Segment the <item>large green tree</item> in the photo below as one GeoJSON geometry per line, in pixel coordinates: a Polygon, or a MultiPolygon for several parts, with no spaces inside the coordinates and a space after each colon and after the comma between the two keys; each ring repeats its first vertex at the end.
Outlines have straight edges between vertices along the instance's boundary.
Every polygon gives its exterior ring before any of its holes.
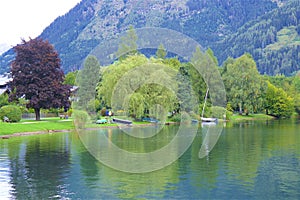
{"type": "Polygon", "coordinates": [[[27,100],[29,100],[26,107],[35,109],[36,120],[40,120],[40,109],[58,108],[65,107],[66,110],[70,106],[69,103],[70,87],[63,84],[64,78],[64,74],[60,67],[61,66],[60,59],[58,54],[50,43],[39,38],[38,38],[27,41],[23,40],[22,43],[14,47],[16,54],[15,60],[12,63],[11,71],[13,80],[11,84],[13,92],[10,95],[10,100],[16,99],[23,97],[27,100]]]}
{"type": "Polygon", "coordinates": [[[211,49],[209,49],[205,52],[201,51],[200,47],[197,47],[191,59],[191,63],[193,67],[191,75],[192,81],[193,89],[199,97],[199,102],[204,102],[205,97],[207,92],[208,98],[206,106],[204,107],[204,104],[202,104],[200,109],[203,114],[203,108],[207,107],[211,102],[215,106],[225,107],[226,105],[225,91],[223,86],[223,82],[217,65],[218,63],[211,49]]]}
{"type": "Polygon", "coordinates": [[[268,87],[267,88],[265,99],[265,104],[266,114],[267,114],[280,118],[286,118],[291,116],[294,110],[294,99],[288,96],[286,92],[281,88],[278,88],[270,83],[271,82],[267,82],[268,87]]]}
{"type": "Polygon", "coordinates": [[[295,76],[292,83],[291,88],[291,94],[293,95],[294,99],[295,110],[300,116],[300,72],[298,72],[295,76]]]}
{"type": "Polygon", "coordinates": [[[101,80],[97,86],[98,98],[107,107],[112,107],[115,111],[122,110],[134,117],[139,118],[146,115],[155,116],[160,109],[159,105],[164,108],[166,112],[172,110],[177,101],[174,92],[176,92],[176,85],[174,88],[172,80],[175,80],[177,71],[173,67],[175,66],[169,66],[163,63],[163,61],[154,59],[150,60],[143,55],[131,55],[122,60],[104,68],[101,75],[101,80]]]}
{"type": "MultiPolygon", "coordinates": [[[[194,81],[191,76],[192,69],[189,64],[187,64],[180,67],[178,73],[176,77],[176,79],[178,83],[178,89],[177,94],[180,105],[180,110],[183,111],[189,112],[193,111],[193,112],[197,113],[199,108],[199,105],[197,105],[198,99],[197,93],[199,94],[193,87],[193,82],[191,81],[194,81]]],[[[197,83],[202,80],[198,79],[198,80],[194,82],[197,83]]]]}
{"type": "Polygon", "coordinates": [[[89,111],[95,111],[95,100],[94,102],[96,95],[96,87],[99,81],[100,69],[100,64],[95,56],[90,55],[85,59],[84,66],[78,73],[76,79],[76,84],[79,88],[77,92],[77,98],[78,96],[77,102],[74,103],[75,110],[76,109],[77,109],[89,111]]]}
{"type": "Polygon", "coordinates": [[[76,84],[76,79],[78,72],[78,70],[74,71],[73,71],[66,74],[65,77],[64,84],[72,86],[75,86],[76,84]]]}
{"type": "Polygon", "coordinates": [[[156,57],[161,59],[165,59],[165,58],[167,54],[167,52],[163,44],[160,44],[156,52],[156,57]]]}
{"type": "Polygon", "coordinates": [[[138,52],[137,47],[138,49],[137,42],[138,38],[135,30],[133,26],[132,25],[129,27],[129,31],[128,29],[127,34],[122,37],[121,36],[121,40],[119,44],[118,50],[116,53],[116,57],[120,59],[120,60],[125,58],[125,57],[129,55],[133,55],[137,53],[138,52]]]}
{"type": "Polygon", "coordinates": [[[247,114],[251,111],[258,111],[262,107],[263,101],[264,82],[261,77],[256,67],[256,63],[255,62],[250,54],[244,54],[244,55],[234,60],[230,59],[225,63],[223,73],[223,77],[226,89],[227,98],[228,102],[232,105],[233,108],[238,109],[239,113],[241,114],[245,112],[247,114]]]}
{"type": "Polygon", "coordinates": [[[0,95],[0,109],[3,105],[4,106],[9,104],[8,98],[8,94],[6,93],[4,93],[0,95]]]}

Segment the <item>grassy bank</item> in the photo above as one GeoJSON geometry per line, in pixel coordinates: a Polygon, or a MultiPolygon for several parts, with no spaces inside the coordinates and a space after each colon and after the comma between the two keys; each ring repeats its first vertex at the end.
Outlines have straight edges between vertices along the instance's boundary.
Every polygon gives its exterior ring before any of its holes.
{"type": "MultiPolygon", "coordinates": [[[[43,131],[44,132],[49,132],[59,130],[74,130],[75,128],[72,119],[66,119],[68,120],[61,119],[57,117],[58,118],[45,118],[40,121],[30,120],[21,120],[20,122],[16,123],[6,123],[0,122],[0,136],[3,135],[8,135],[16,133],[33,132],[43,131]]],[[[242,115],[234,114],[230,119],[230,121],[254,120],[265,120],[274,119],[272,118],[274,117],[263,114],[253,114],[246,116],[247,115],[242,115]]],[[[85,126],[89,128],[110,127],[117,126],[116,124],[100,124],[90,123],[85,126]]],[[[145,125],[150,124],[147,122],[133,122],[134,125],[145,125]]]]}
{"type": "Polygon", "coordinates": [[[71,119],[65,120],[64,120],[57,118],[45,118],[40,121],[30,120],[21,120],[20,122],[16,123],[6,123],[0,122],[0,135],[6,135],[15,133],[26,132],[44,131],[59,130],[71,130],[75,128],[71,119]]]}
{"type": "MultiPolygon", "coordinates": [[[[8,123],[0,122],[0,136],[3,135],[10,135],[15,133],[34,132],[49,132],[59,130],[74,130],[75,128],[72,119],[64,120],[65,119],[55,118],[45,118],[40,121],[30,120],[21,120],[20,122],[16,123],[8,123]]],[[[89,123],[85,125],[88,128],[110,127],[113,127],[118,125],[116,124],[101,124],[89,123]]],[[[145,125],[150,124],[147,122],[133,122],[134,125],[145,125]]]]}
{"type": "Polygon", "coordinates": [[[231,116],[230,121],[235,121],[250,120],[267,120],[274,119],[274,117],[264,114],[253,114],[245,115],[233,114],[235,115],[231,116]]]}

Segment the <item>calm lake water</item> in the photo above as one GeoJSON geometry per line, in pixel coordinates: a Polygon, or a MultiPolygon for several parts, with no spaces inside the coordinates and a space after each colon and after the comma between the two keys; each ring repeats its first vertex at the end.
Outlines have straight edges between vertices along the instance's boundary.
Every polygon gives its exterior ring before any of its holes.
{"type": "MultiPolygon", "coordinates": [[[[200,127],[192,145],[179,159],[167,167],[151,173],[135,174],[120,172],[105,166],[98,161],[86,150],[77,134],[73,133],[60,133],[49,135],[29,136],[0,140],[0,199],[148,199],[300,199],[300,120],[291,121],[274,121],[246,122],[227,124],[213,149],[206,158],[199,159],[198,155],[205,133],[205,128],[200,127]]],[[[159,139],[154,137],[153,141],[140,143],[134,140],[129,142],[124,133],[117,129],[101,130],[101,132],[111,136],[113,142],[134,151],[138,152],[140,148],[151,150],[168,143],[177,130],[177,126],[168,126],[161,132],[163,136],[159,139]]]]}

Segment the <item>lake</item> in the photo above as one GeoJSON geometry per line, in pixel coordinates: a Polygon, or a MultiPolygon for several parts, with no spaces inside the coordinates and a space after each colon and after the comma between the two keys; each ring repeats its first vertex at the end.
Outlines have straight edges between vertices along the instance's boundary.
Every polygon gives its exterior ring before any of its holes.
{"type": "MultiPolygon", "coordinates": [[[[74,133],[58,133],[46,135],[17,137],[6,140],[0,140],[0,199],[300,199],[300,120],[273,120],[271,121],[259,121],[219,124],[219,126],[224,126],[222,133],[213,149],[206,157],[199,159],[199,150],[205,137],[207,127],[199,127],[197,134],[192,144],[179,159],[168,166],[156,171],[147,173],[124,173],[106,166],[93,157],[83,144],[78,134],[74,133]]],[[[178,130],[178,126],[167,126],[159,132],[160,137],[154,136],[145,140],[130,139],[128,135],[117,129],[105,129],[90,133],[95,135],[99,132],[108,136],[112,142],[121,148],[134,152],[150,152],[162,147],[171,141],[178,130]]],[[[155,129],[155,126],[147,129],[155,129]]]]}

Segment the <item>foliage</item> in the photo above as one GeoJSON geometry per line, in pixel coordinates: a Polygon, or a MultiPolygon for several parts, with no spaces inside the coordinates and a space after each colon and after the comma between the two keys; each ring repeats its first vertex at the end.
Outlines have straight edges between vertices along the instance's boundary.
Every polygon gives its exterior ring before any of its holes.
{"type": "Polygon", "coordinates": [[[241,115],[244,111],[247,115],[250,112],[257,112],[262,106],[263,102],[264,86],[263,81],[257,70],[255,61],[253,59],[249,54],[244,54],[244,55],[234,60],[229,60],[225,63],[223,75],[224,83],[226,88],[227,98],[228,101],[234,109],[239,111],[241,115]]]}
{"type": "Polygon", "coordinates": [[[211,106],[212,116],[212,117],[220,119],[224,119],[224,114],[226,117],[226,108],[221,107],[217,106],[213,106],[212,108],[211,106]]]}
{"type": "Polygon", "coordinates": [[[268,81],[273,85],[278,88],[282,88],[288,95],[289,96],[293,97],[294,101],[295,110],[299,115],[300,113],[300,73],[295,74],[297,75],[291,77],[287,77],[283,75],[269,76],[264,76],[264,79],[268,81]]]}
{"type": "Polygon", "coordinates": [[[191,76],[187,68],[182,66],[180,68],[176,77],[176,81],[178,82],[178,86],[177,97],[179,100],[180,107],[180,111],[190,112],[193,111],[197,111],[197,107],[200,106],[196,104],[197,101],[195,93],[192,88],[192,83],[191,76]]]}
{"type": "Polygon", "coordinates": [[[172,78],[175,78],[177,71],[173,69],[173,66],[164,65],[161,61],[152,58],[151,62],[143,55],[131,55],[109,66],[107,66],[101,75],[101,80],[97,87],[98,95],[98,99],[102,101],[103,105],[108,108],[113,107],[115,111],[120,110],[124,110],[133,117],[138,118],[148,115],[153,116],[158,113],[158,109],[157,105],[160,105],[165,108],[165,112],[172,111],[177,101],[173,92],[171,91],[176,91],[176,87],[172,83],[172,78]],[[166,84],[156,84],[157,81],[166,81],[166,84]],[[114,99],[111,98],[114,93],[114,99]]]}
{"type": "Polygon", "coordinates": [[[300,115],[300,94],[297,94],[294,98],[295,111],[299,114],[297,115],[300,115]]]}
{"type": "Polygon", "coordinates": [[[67,73],[65,77],[64,84],[72,86],[75,86],[76,84],[76,79],[78,72],[78,70],[77,70],[75,71],[74,71],[67,73]]]}
{"type": "Polygon", "coordinates": [[[147,59],[145,56],[141,55],[133,55],[135,56],[130,56],[123,60],[106,67],[104,69],[101,73],[101,80],[98,85],[97,88],[97,97],[103,102],[101,103],[107,106],[107,107],[111,107],[111,103],[112,93],[113,92],[115,88],[114,87],[124,74],[125,74],[130,70],[137,66],[140,66],[147,63],[147,59]]]}
{"type": "Polygon", "coordinates": [[[194,64],[188,63],[183,63],[181,68],[186,68],[184,69],[180,69],[180,73],[182,71],[187,71],[185,72],[189,77],[192,88],[193,95],[194,93],[197,98],[196,101],[199,102],[203,102],[205,95],[207,87],[205,82],[202,76],[201,75],[193,65],[194,64]]]}
{"type": "Polygon", "coordinates": [[[7,117],[8,118],[10,122],[19,122],[21,119],[22,113],[19,107],[17,106],[11,105],[7,105],[0,108],[0,118],[3,122],[4,118],[5,117],[7,117]]]}
{"type": "Polygon", "coordinates": [[[99,81],[100,67],[100,66],[99,62],[95,56],[88,56],[85,61],[84,64],[84,68],[79,71],[77,76],[76,83],[79,87],[79,88],[76,95],[78,97],[78,101],[73,103],[74,108],[83,110],[96,111],[95,105],[91,105],[91,103],[96,103],[92,100],[95,100],[96,94],[96,87],[99,81]]]}
{"type": "MultiPolygon", "coordinates": [[[[225,91],[223,86],[223,82],[217,66],[216,64],[216,60],[213,53],[210,49],[203,53],[200,49],[200,47],[196,47],[196,49],[191,59],[191,63],[195,69],[196,73],[200,74],[205,83],[203,87],[198,89],[203,91],[199,93],[201,93],[206,94],[198,101],[201,102],[207,97],[207,102],[209,102],[215,106],[225,107],[226,106],[225,99],[225,91]],[[202,90],[205,88],[205,91],[202,90]]],[[[197,83],[197,81],[201,81],[201,79],[199,80],[195,80],[197,83]]]]}
{"type": "Polygon", "coordinates": [[[266,94],[265,105],[266,113],[279,118],[286,118],[291,117],[294,111],[294,102],[293,98],[289,97],[285,91],[281,88],[277,88],[269,82],[267,82],[268,86],[266,94]]]}
{"type": "Polygon", "coordinates": [[[226,110],[226,120],[230,120],[232,118],[233,114],[233,112],[226,110]]]}
{"type": "Polygon", "coordinates": [[[167,52],[164,46],[162,45],[164,44],[160,44],[156,52],[156,57],[161,59],[165,59],[165,58],[167,54],[167,52]]]}
{"type": "Polygon", "coordinates": [[[121,38],[121,39],[118,50],[116,54],[116,57],[120,59],[124,59],[126,56],[131,55],[135,55],[137,52],[137,36],[133,26],[131,25],[126,35],[122,37],[121,38]]]}
{"type": "Polygon", "coordinates": [[[198,112],[199,113],[201,114],[201,118],[203,113],[203,117],[211,117],[212,113],[212,109],[211,111],[212,106],[210,102],[207,102],[204,108],[204,103],[202,103],[199,105],[198,112]]]}
{"type": "Polygon", "coordinates": [[[241,55],[245,52],[248,52],[252,54],[257,63],[258,69],[261,74],[270,74],[268,75],[284,74],[290,76],[296,71],[300,69],[298,64],[300,60],[298,53],[300,49],[299,36],[299,29],[300,5],[298,0],[292,0],[285,2],[282,6],[267,13],[261,17],[247,23],[243,26],[234,34],[230,35],[221,42],[215,45],[214,49],[220,61],[225,60],[228,56],[237,57],[241,55]]]}
{"type": "Polygon", "coordinates": [[[74,110],[72,116],[74,120],[74,125],[75,123],[76,127],[80,128],[84,128],[89,119],[89,116],[87,112],[83,110],[74,110]]]}
{"type": "Polygon", "coordinates": [[[171,117],[170,120],[170,121],[175,122],[181,122],[181,114],[179,113],[177,113],[171,117]]]}
{"type": "Polygon", "coordinates": [[[131,113],[132,117],[137,118],[135,119],[140,119],[144,116],[145,112],[145,100],[144,96],[140,93],[135,93],[131,96],[129,104],[130,109],[129,113],[131,113]]]}
{"type": "MultiPolygon", "coordinates": [[[[254,20],[273,10],[277,12],[277,6],[274,0],[247,0],[243,1],[239,0],[205,1],[193,0],[183,1],[126,1],[117,3],[110,1],[83,0],[66,14],[57,18],[52,24],[46,28],[40,36],[42,38],[48,39],[60,53],[62,61],[62,66],[65,72],[71,71],[78,68],[90,51],[102,41],[106,41],[127,30],[130,24],[136,27],[161,27],[175,30],[190,36],[205,47],[213,47],[215,42],[221,43],[221,49],[215,47],[213,51],[218,51],[217,56],[220,57],[224,54],[227,53],[222,46],[233,46],[234,43],[230,43],[222,42],[223,39],[233,34],[242,26],[249,21],[254,20]]],[[[1,56],[0,67],[0,72],[9,71],[9,61],[13,59],[13,52],[11,51],[1,56]]],[[[287,19],[288,17],[282,15],[282,19],[287,19]]]]}
{"type": "Polygon", "coordinates": [[[12,63],[12,67],[11,71],[13,80],[11,84],[12,90],[14,91],[10,96],[11,100],[23,97],[29,101],[27,105],[28,108],[35,108],[36,120],[40,120],[40,109],[42,108],[47,109],[53,107],[57,108],[62,107],[69,108],[69,102],[68,98],[70,93],[69,86],[63,85],[64,75],[60,67],[60,60],[58,54],[50,43],[41,39],[30,39],[28,42],[23,39],[22,43],[14,47],[14,49],[17,55],[15,59],[12,63]]]}
{"type": "Polygon", "coordinates": [[[300,72],[298,72],[297,76],[296,74],[292,82],[291,88],[292,92],[291,90],[291,95],[293,95],[294,99],[295,110],[298,114],[299,116],[300,114],[300,72]]]}
{"type": "Polygon", "coordinates": [[[4,93],[0,95],[0,109],[3,105],[4,106],[9,104],[8,98],[9,100],[9,98],[8,94],[4,93]]]}

